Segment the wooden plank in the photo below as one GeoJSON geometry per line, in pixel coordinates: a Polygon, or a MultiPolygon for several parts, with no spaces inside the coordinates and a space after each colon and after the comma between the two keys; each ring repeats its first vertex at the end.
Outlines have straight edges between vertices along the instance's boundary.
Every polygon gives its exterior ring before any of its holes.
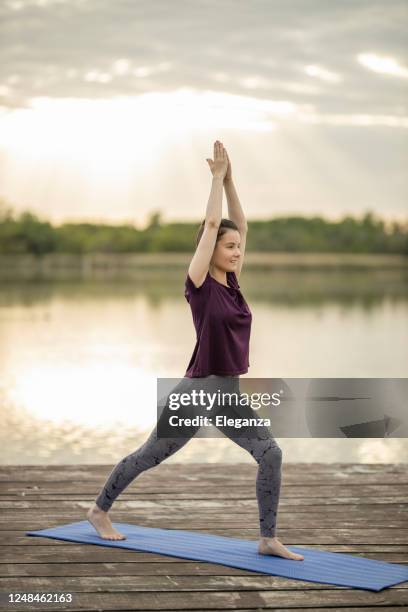
{"type": "MultiPolygon", "coordinates": [[[[297,520],[302,521],[306,518],[325,517],[333,521],[348,517],[355,519],[369,517],[375,520],[385,516],[393,517],[397,520],[408,520],[407,504],[369,504],[311,505],[302,506],[285,503],[285,499],[281,497],[279,507],[279,514],[281,518],[286,517],[289,521],[291,516],[295,516],[297,520]]],[[[180,515],[197,515],[210,518],[214,515],[233,513],[233,503],[229,500],[169,500],[164,505],[162,500],[145,500],[138,498],[131,500],[124,500],[122,494],[114,503],[111,512],[129,512],[133,515],[138,513],[144,515],[159,514],[163,512],[180,515]]],[[[44,500],[50,503],[51,508],[47,505],[38,504],[36,511],[43,509],[48,510],[61,508],[68,512],[85,513],[91,507],[95,500],[74,500],[70,509],[70,501],[58,500],[44,500]]],[[[252,514],[258,510],[255,495],[251,500],[237,500],[237,510],[234,514],[242,517],[244,521],[247,514],[252,514]]],[[[23,514],[28,509],[16,507],[16,513],[23,514]]],[[[6,512],[12,510],[13,504],[8,508],[2,511],[6,512]]],[[[42,500],[33,500],[32,507],[37,502],[42,500]]]]}
{"type": "MultiPolygon", "coordinates": [[[[154,512],[177,512],[177,514],[197,512],[204,515],[222,512],[223,513],[233,512],[235,514],[250,514],[258,510],[256,495],[249,499],[243,499],[236,502],[231,500],[201,500],[198,504],[197,500],[175,500],[171,499],[163,500],[144,500],[138,498],[134,500],[124,500],[121,495],[115,502],[115,509],[146,511],[150,514],[154,512]]],[[[90,507],[94,499],[86,500],[76,500],[69,497],[65,499],[61,497],[55,500],[24,498],[8,501],[0,500],[0,509],[2,513],[12,509],[18,512],[29,508],[33,510],[45,510],[58,508],[62,511],[77,510],[84,510],[90,507]]],[[[369,518],[385,516],[390,517],[389,506],[376,504],[372,506],[369,518]]],[[[307,513],[298,511],[297,506],[291,514],[299,517],[313,516],[318,513],[316,504],[312,515],[309,505],[307,513]]],[[[408,525],[408,503],[401,505],[397,512],[401,520],[406,520],[408,525]]],[[[361,519],[367,516],[366,504],[363,509],[357,504],[352,518],[357,520],[359,515],[361,519]]],[[[320,510],[321,514],[327,516],[327,507],[322,506],[320,510]]],[[[339,515],[339,510],[337,506],[334,511],[339,515]]],[[[347,516],[351,513],[347,509],[347,516]]],[[[341,511],[344,517],[344,510],[341,511]]]]}
{"type": "MultiPolygon", "coordinates": [[[[202,575],[198,576],[184,575],[164,575],[157,576],[145,575],[134,576],[119,575],[107,585],[106,577],[100,576],[82,576],[72,575],[63,577],[25,577],[24,582],[24,589],[29,592],[37,591],[48,592],[90,592],[151,591],[155,592],[202,591],[234,591],[238,589],[244,591],[257,591],[284,590],[290,589],[307,591],[323,589],[338,590],[344,590],[345,587],[320,583],[311,583],[306,581],[285,579],[279,576],[261,575],[243,575],[239,576],[217,575],[202,575]]],[[[18,592],[21,587],[21,581],[19,577],[0,578],[0,591],[18,592]]],[[[394,585],[393,589],[401,589],[403,585],[394,585]]],[[[408,589],[408,581],[406,581],[404,590],[408,589]]]]}
{"type": "MultiPolygon", "coordinates": [[[[380,476],[389,483],[395,483],[408,484],[407,470],[394,472],[354,473],[349,473],[341,471],[331,472],[309,472],[301,469],[295,472],[289,472],[282,467],[282,478],[287,485],[319,484],[346,483],[352,485],[358,485],[362,483],[371,484],[377,484],[380,476]]],[[[230,484],[233,476],[233,483],[250,483],[256,475],[257,468],[251,468],[250,472],[241,472],[239,465],[231,466],[229,473],[213,473],[204,466],[196,474],[174,473],[164,473],[163,463],[158,466],[142,472],[138,477],[140,482],[152,484],[168,482],[169,478],[174,482],[187,483],[207,482],[213,484],[230,484]]],[[[0,492],[7,488],[8,482],[27,484],[34,482],[42,483],[47,482],[79,482],[94,483],[107,477],[115,466],[111,465],[104,470],[91,473],[75,471],[72,475],[70,470],[64,471],[51,470],[51,474],[41,474],[38,469],[22,473],[20,472],[10,473],[9,479],[5,478],[4,470],[0,481],[0,492]],[[68,478],[71,474],[72,478],[68,478]]]]}
{"type": "MultiPolygon", "coordinates": [[[[235,514],[245,514],[257,509],[256,498],[236,500],[216,500],[212,499],[200,500],[153,498],[146,500],[141,496],[128,496],[123,494],[115,501],[114,510],[127,510],[151,513],[158,511],[194,512],[205,515],[228,512],[233,509],[235,514]]],[[[392,515],[402,520],[408,520],[408,504],[374,504],[358,503],[360,504],[316,505],[308,505],[304,506],[296,504],[295,510],[292,503],[290,509],[290,516],[296,516],[298,521],[307,516],[332,517],[333,520],[346,515],[354,519],[365,517],[369,514],[370,518],[379,518],[392,515]]],[[[88,509],[95,500],[94,496],[88,499],[83,497],[76,499],[70,496],[58,497],[40,496],[24,498],[33,503],[39,501],[51,502],[53,508],[58,507],[61,502],[74,502],[79,504],[82,509],[88,509]]],[[[285,509],[289,504],[285,503],[285,499],[281,498],[280,503],[281,515],[289,516],[285,509]]],[[[23,498],[14,498],[6,501],[11,502],[18,501],[23,498]]]]}
{"type": "MultiPolygon", "coordinates": [[[[145,480],[161,478],[164,482],[170,474],[175,480],[201,481],[202,476],[207,476],[229,482],[232,472],[235,478],[247,479],[257,472],[257,466],[255,462],[226,464],[212,463],[178,463],[164,462],[142,473],[139,478],[145,480]]],[[[111,464],[101,465],[70,465],[48,466],[44,470],[44,466],[32,465],[0,466],[0,481],[29,482],[33,480],[43,482],[61,480],[66,482],[78,480],[93,480],[106,477],[113,469],[115,462],[111,464]]],[[[371,474],[378,479],[382,476],[387,476],[391,474],[400,474],[407,483],[407,465],[403,463],[399,464],[358,464],[336,463],[330,464],[308,463],[283,463],[282,470],[283,478],[294,474],[297,481],[301,482],[315,474],[321,475],[326,479],[332,481],[334,477],[341,481],[348,475],[358,476],[366,478],[371,474]]]]}
{"type": "MultiPolygon", "coordinates": [[[[366,543],[370,538],[373,543],[393,543],[406,544],[408,540],[408,529],[399,527],[395,528],[382,526],[374,527],[369,524],[360,523],[349,527],[341,527],[334,521],[327,526],[309,527],[301,525],[296,521],[289,525],[287,521],[280,523],[280,513],[277,520],[280,533],[289,535],[296,538],[303,542],[313,542],[311,538],[316,537],[316,542],[325,541],[330,544],[337,535],[346,543],[366,543]],[[326,536],[328,540],[321,540],[326,536]]],[[[40,511],[14,513],[10,510],[3,512],[0,518],[1,529],[7,531],[34,530],[85,520],[85,514],[76,512],[40,511]]],[[[128,514],[118,511],[112,514],[112,520],[117,523],[130,522],[147,527],[169,528],[183,530],[186,526],[186,519],[173,516],[170,525],[167,514],[154,517],[143,515],[138,518],[133,515],[131,522],[128,514]]],[[[248,526],[248,522],[238,517],[229,517],[219,516],[214,518],[214,528],[234,529],[239,530],[248,526]]],[[[206,530],[210,528],[208,517],[188,516],[188,529],[206,530]]],[[[252,521],[254,529],[258,527],[258,518],[256,515],[252,521]]]]}
{"type": "MultiPolygon", "coordinates": [[[[316,512],[311,515],[300,513],[287,514],[281,508],[278,512],[279,527],[291,528],[295,527],[315,529],[320,528],[330,528],[334,527],[356,529],[369,527],[373,528],[380,527],[403,530],[408,528],[408,519],[404,516],[399,516],[393,513],[378,515],[369,515],[369,520],[364,516],[356,516],[352,513],[339,514],[327,516],[323,513],[316,512]]],[[[216,512],[202,510],[174,511],[176,521],[190,521],[199,523],[217,520],[223,521],[217,525],[227,528],[232,527],[249,526],[250,523],[258,524],[258,510],[234,513],[231,511],[225,512],[221,509],[216,512]]],[[[65,509],[58,512],[58,508],[53,512],[48,508],[41,512],[41,508],[34,508],[30,514],[35,518],[46,516],[52,520],[60,518],[83,520],[86,518],[86,507],[71,510],[65,509]]],[[[145,509],[132,508],[133,523],[148,520],[150,524],[155,521],[168,520],[168,509],[150,511],[147,513],[145,509]]],[[[3,517],[20,519],[26,515],[25,509],[15,509],[10,508],[2,511],[3,517]]],[[[111,516],[116,517],[123,514],[128,508],[114,506],[111,516]]]]}
{"type": "MultiPolygon", "coordinates": [[[[160,592],[136,593],[132,591],[122,592],[109,592],[105,586],[105,592],[75,593],[74,603],[47,603],[46,610],[173,610],[191,610],[203,609],[203,598],[205,602],[205,610],[233,610],[245,608],[252,610],[261,608],[269,609],[298,607],[302,609],[312,607],[317,610],[320,606],[371,606],[376,607],[408,604],[408,589],[387,589],[378,593],[357,589],[349,590],[344,588],[326,589],[278,591],[279,590],[251,591],[240,590],[224,592],[198,591],[160,592]]],[[[18,611],[26,609],[21,605],[11,608],[18,611]]]]}
{"type": "MultiPolygon", "coordinates": [[[[408,503],[408,485],[401,485],[380,484],[376,485],[336,486],[322,485],[311,487],[289,487],[282,485],[281,492],[286,498],[307,500],[311,498],[313,502],[317,498],[329,501],[333,498],[337,500],[363,500],[367,503],[393,503],[397,502],[408,503]]],[[[139,485],[137,478],[130,486],[132,491],[139,494],[156,496],[158,499],[169,496],[184,499],[205,499],[209,498],[234,499],[248,498],[252,499],[255,488],[255,480],[249,485],[236,485],[213,487],[197,483],[194,487],[190,485],[186,486],[179,483],[146,487],[142,489],[139,485]]],[[[55,489],[55,485],[44,487],[38,485],[30,489],[15,489],[20,495],[23,490],[28,495],[32,493],[52,493],[55,489]]],[[[62,484],[58,489],[60,494],[65,495],[72,494],[79,495],[75,485],[66,486],[62,484]]],[[[87,486],[85,491],[78,491],[92,495],[97,495],[103,484],[95,488],[87,486]]]]}
{"type": "MultiPolygon", "coordinates": [[[[140,553],[130,561],[114,561],[76,562],[55,561],[51,563],[36,562],[26,562],[22,553],[22,562],[0,564],[0,569],[3,576],[16,577],[51,576],[103,576],[113,580],[115,576],[139,576],[143,575],[154,576],[168,575],[175,576],[181,575],[185,576],[212,575],[220,576],[225,575],[249,575],[264,576],[264,574],[216,564],[160,556],[153,553],[140,553]]],[[[346,552],[355,554],[361,557],[399,563],[398,554],[377,553],[373,554],[368,553],[358,554],[351,550],[337,550],[338,547],[325,547],[325,550],[333,552],[346,552]]],[[[399,584],[398,588],[408,588],[408,582],[399,584]]]]}

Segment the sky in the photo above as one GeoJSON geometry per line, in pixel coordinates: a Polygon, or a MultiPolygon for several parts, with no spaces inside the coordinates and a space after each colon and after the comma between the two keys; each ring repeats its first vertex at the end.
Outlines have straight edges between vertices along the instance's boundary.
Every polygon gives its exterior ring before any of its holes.
{"type": "Polygon", "coordinates": [[[347,214],[359,217],[369,210],[386,219],[406,219],[408,195],[407,112],[408,88],[407,1],[349,0],[216,0],[1,0],[0,11],[0,198],[18,211],[28,209],[56,223],[85,220],[144,225],[153,211],[160,210],[164,221],[203,219],[211,185],[211,174],[205,158],[212,157],[214,140],[222,140],[231,158],[233,179],[248,220],[299,214],[337,219],[347,214]]]}

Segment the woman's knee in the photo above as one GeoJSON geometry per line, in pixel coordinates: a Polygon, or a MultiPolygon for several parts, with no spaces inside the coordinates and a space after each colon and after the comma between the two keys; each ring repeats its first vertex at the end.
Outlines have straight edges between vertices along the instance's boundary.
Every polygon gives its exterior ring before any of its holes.
{"type": "Polygon", "coordinates": [[[271,445],[268,449],[262,456],[263,462],[267,464],[275,469],[279,469],[282,464],[282,459],[283,455],[282,450],[279,445],[271,445]]]}

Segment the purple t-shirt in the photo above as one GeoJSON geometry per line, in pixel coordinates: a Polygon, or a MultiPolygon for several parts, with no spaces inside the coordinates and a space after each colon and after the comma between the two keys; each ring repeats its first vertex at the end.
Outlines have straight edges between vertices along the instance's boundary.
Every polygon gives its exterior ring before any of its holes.
{"type": "Polygon", "coordinates": [[[188,377],[205,377],[211,374],[220,375],[235,375],[247,373],[249,365],[249,345],[252,316],[251,312],[242,295],[235,272],[226,272],[228,287],[217,281],[208,272],[204,282],[198,289],[194,284],[188,274],[185,283],[185,296],[190,305],[197,337],[196,344],[185,374],[188,377]]]}

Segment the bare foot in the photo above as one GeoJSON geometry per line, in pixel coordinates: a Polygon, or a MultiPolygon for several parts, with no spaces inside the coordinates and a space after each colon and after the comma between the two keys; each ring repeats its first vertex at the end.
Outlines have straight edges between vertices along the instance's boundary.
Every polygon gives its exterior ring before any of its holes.
{"type": "Polygon", "coordinates": [[[280,556],[281,557],[294,560],[304,560],[304,556],[290,551],[279,541],[277,537],[271,538],[261,537],[259,544],[258,550],[259,554],[280,556]]]}
{"type": "Polygon", "coordinates": [[[122,540],[126,539],[126,536],[120,533],[112,526],[108,513],[101,509],[94,503],[92,507],[88,510],[87,515],[87,520],[91,523],[98,533],[103,539],[112,540],[122,540]]]}

